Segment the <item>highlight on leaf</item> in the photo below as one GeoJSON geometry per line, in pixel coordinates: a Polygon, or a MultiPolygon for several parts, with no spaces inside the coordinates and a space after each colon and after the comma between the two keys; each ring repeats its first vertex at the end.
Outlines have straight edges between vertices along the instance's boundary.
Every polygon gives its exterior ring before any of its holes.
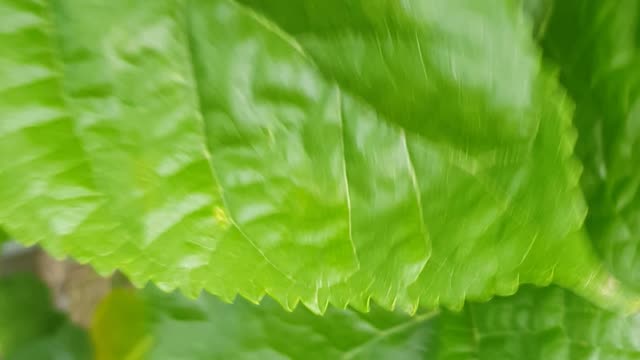
{"type": "MultiPolygon", "coordinates": [[[[106,273],[120,269],[139,286],[150,280],[165,290],[179,288],[195,297],[202,288],[229,301],[238,294],[257,303],[266,293],[291,310],[300,301],[318,313],[330,304],[368,310],[371,299],[385,308],[414,312],[419,307],[461,309],[465,300],[489,300],[492,296],[513,294],[520,284],[559,284],[608,308],[636,309],[638,296],[603,268],[582,226],[587,209],[579,186],[580,164],[572,154],[576,134],[571,124],[572,103],[542,60],[521,7],[507,1],[481,7],[462,1],[289,2],[179,1],[3,1],[2,22],[8,24],[0,39],[3,67],[0,152],[10,155],[0,165],[0,222],[21,242],[41,245],[57,256],[69,255],[106,273]]],[[[553,33],[553,20],[545,35],[553,33]]]]}
{"type": "Polygon", "coordinates": [[[639,357],[640,263],[640,4],[635,0],[509,0],[476,2],[461,0],[0,0],[0,251],[0,359],[328,359],[635,359],[639,357]],[[108,290],[90,321],[74,324],[74,303],[65,297],[65,272],[50,264],[73,264],[48,257],[70,258],[108,286],[91,295],[92,307],[108,290]]]}

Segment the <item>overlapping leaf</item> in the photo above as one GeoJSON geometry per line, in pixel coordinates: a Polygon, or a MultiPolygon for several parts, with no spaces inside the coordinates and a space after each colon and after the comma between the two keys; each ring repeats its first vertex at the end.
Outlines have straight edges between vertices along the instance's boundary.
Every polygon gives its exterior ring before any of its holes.
{"type": "Polygon", "coordinates": [[[554,287],[543,289],[527,287],[520,290],[514,297],[495,299],[485,304],[471,304],[460,314],[446,313],[439,319],[438,340],[438,360],[464,360],[468,359],[485,360],[501,359],[544,360],[561,360],[565,359],[580,360],[599,360],[610,359],[623,360],[640,358],[640,316],[636,315],[628,317],[604,311],[565,291],[554,287]]]}
{"type": "Polygon", "coordinates": [[[98,309],[92,330],[98,360],[121,359],[226,359],[330,359],[413,359],[420,358],[433,351],[431,341],[434,324],[431,320],[436,313],[423,313],[410,318],[405,314],[387,312],[377,308],[367,315],[348,310],[328,309],[324,316],[318,316],[300,307],[290,314],[272,300],[267,300],[258,306],[239,299],[234,305],[224,303],[212,296],[205,294],[196,300],[188,300],[177,294],[166,294],[154,289],[147,289],[141,292],[120,289],[115,291],[105,299],[98,309]]]}
{"type": "MultiPolygon", "coordinates": [[[[426,279],[413,288],[428,294],[434,293],[431,288],[424,289],[424,284],[441,276],[455,295],[444,293],[432,298],[427,294],[422,300],[447,303],[463,294],[473,297],[482,297],[482,292],[468,286],[470,278],[478,287],[495,288],[496,293],[510,293],[506,288],[514,286],[516,274],[523,275],[517,264],[508,262],[527,258],[526,244],[535,245],[530,239],[554,239],[572,249],[559,252],[557,281],[575,284],[570,278],[577,273],[589,273],[585,268],[567,266],[565,253],[581,254],[577,258],[584,259],[588,250],[570,245],[584,240],[569,240],[566,233],[551,233],[570,224],[579,225],[582,211],[576,190],[571,187],[578,174],[573,163],[567,159],[574,135],[566,128],[569,116],[563,95],[550,80],[538,72],[539,62],[529,40],[531,36],[520,11],[513,2],[493,7],[474,6],[462,1],[437,2],[341,1],[278,1],[264,2],[247,0],[243,2],[256,8],[295,36],[323,72],[337,80],[340,85],[361,97],[386,117],[386,121],[398,123],[411,134],[418,135],[417,144],[427,139],[439,144],[444,143],[468,157],[477,169],[464,169],[468,164],[453,163],[452,167],[462,171],[447,179],[446,187],[452,188],[459,177],[465,190],[447,197],[447,207],[463,203],[452,220],[444,218],[433,201],[441,196],[429,192],[436,162],[423,152],[416,163],[418,178],[426,181],[427,186],[419,185],[423,198],[425,223],[432,236],[434,251],[422,274],[426,279]],[[537,227],[549,220],[549,205],[557,202],[576,207],[561,209],[560,224],[549,225],[551,232],[539,232],[537,227]],[[478,208],[466,204],[477,185],[479,192],[506,204],[506,214],[490,206],[491,201],[474,201],[478,208]],[[501,219],[512,225],[522,218],[533,220],[535,229],[529,232],[524,224],[514,229],[501,229],[501,219]],[[462,271],[450,268],[451,251],[459,250],[457,246],[475,250],[469,254],[454,253],[462,271]],[[487,232],[479,234],[468,221],[480,226],[479,219],[493,221],[487,232]],[[558,177],[540,177],[557,170],[568,189],[558,194],[558,177]],[[532,158],[518,159],[518,154],[532,152],[532,158]],[[485,263],[490,253],[497,259],[495,264],[485,263]],[[459,234],[452,230],[458,223],[465,224],[459,234]],[[503,248],[502,236],[509,239],[510,247],[503,248]],[[483,266],[471,266],[475,260],[484,261],[483,266]],[[542,195],[545,206],[538,207],[542,195]],[[485,250],[487,256],[477,255],[485,250]],[[426,169],[420,177],[422,165],[426,169]]],[[[550,253],[547,249],[540,251],[546,258],[537,263],[534,272],[541,271],[550,253]]],[[[586,275],[587,284],[594,276],[586,275]]]]}
{"type": "Polygon", "coordinates": [[[513,3],[475,4],[464,1],[299,1],[247,2],[245,7],[230,1],[156,1],[0,0],[0,32],[0,223],[27,244],[38,242],[57,255],[69,254],[104,271],[120,268],[139,284],[151,279],[164,289],[179,287],[194,295],[202,288],[229,300],[239,293],[255,302],[267,292],[290,309],[300,300],[316,311],[323,311],[329,302],[367,309],[371,298],[384,306],[415,310],[418,305],[461,307],[465,299],[487,299],[495,294],[513,294],[520,283],[559,283],[598,302],[614,307],[636,308],[636,301],[600,266],[580,225],[586,211],[578,186],[579,166],[571,156],[575,135],[571,128],[569,102],[555,80],[543,69],[520,8],[513,3]]]}
{"type": "Polygon", "coordinates": [[[636,1],[622,1],[615,4],[607,1],[576,1],[558,2],[543,42],[548,57],[559,65],[563,82],[576,102],[576,115],[575,120],[579,133],[577,152],[585,166],[582,184],[590,209],[586,226],[600,254],[610,268],[617,276],[636,288],[640,288],[640,154],[640,6],[636,1]]]}
{"type": "Polygon", "coordinates": [[[486,304],[467,304],[461,313],[446,312],[442,314],[422,313],[412,317],[377,310],[365,315],[349,310],[329,309],[322,318],[300,308],[290,314],[269,299],[258,306],[240,300],[233,305],[225,304],[206,294],[193,302],[175,294],[166,294],[150,289],[137,293],[127,290],[116,290],[101,305],[92,329],[98,360],[121,359],[226,359],[356,359],[517,360],[571,360],[640,359],[640,315],[629,317],[605,311],[558,287],[538,288],[525,286],[515,296],[494,299],[486,304]]]}

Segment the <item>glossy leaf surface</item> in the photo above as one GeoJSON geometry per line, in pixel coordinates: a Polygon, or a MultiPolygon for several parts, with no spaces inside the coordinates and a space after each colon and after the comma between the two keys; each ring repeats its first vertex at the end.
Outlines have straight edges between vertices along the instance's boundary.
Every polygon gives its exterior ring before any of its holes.
{"type": "Polygon", "coordinates": [[[254,302],[269,294],[289,309],[301,301],[318,313],[330,304],[368,309],[371,298],[385,308],[449,307],[459,309],[466,299],[482,300],[514,293],[521,283],[560,284],[596,302],[616,309],[637,309],[637,299],[602,268],[581,225],[587,211],[578,185],[580,166],[572,156],[575,133],[571,126],[570,101],[541,61],[521,7],[509,1],[475,5],[464,1],[290,1],[256,2],[160,0],[156,1],[0,0],[0,90],[4,96],[0,108],[0,223],[23,243],[39,243],[56,255],[68,254],[105,272],[121,269],[139,286],[150,279],[166,291],[177,287],[194,296],[203,288],[230,301],[238,293],[254,302]]]}

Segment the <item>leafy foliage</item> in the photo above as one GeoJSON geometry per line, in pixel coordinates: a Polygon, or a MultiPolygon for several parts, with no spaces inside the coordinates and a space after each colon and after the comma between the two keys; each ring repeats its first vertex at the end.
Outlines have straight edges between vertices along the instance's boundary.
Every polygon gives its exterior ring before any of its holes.
{"type": "Polygon", "coordinates": [[[86,334],[79,329],[67,322],[64,316],[53,308],[48,290],[38,279],[31,275],[20,274],[0,279],[0,357],[9,360],[32,359],[55,360],[84,360],[90,358],[91,350],[86,334]]]}
{"type": "Polygon", "coordinates": [[[554,359],[595,359],[617,359],[624,360],[640,358],[640,343],[637,338],[640,328],[640,315],[629,317],[604,311],[565,291],[554,287],[543,289],[525,287],[513,297],[497,299],[485,304],[474,304],[467,306],[461,314],[446,313],[438,322],[442,325],[438,331],[440,353],[437,358],[442,360],[475,359],[516,359],[531,360],[554,359]]]}
{"type": "Polygon", "coordinates": [[[150,287],[142,292],[134,292],[130,290],[116,290],[104,301],[96,315],[92,331],[97,350],[97,359],[226,359],[297,359],[301,358],[318,359],[336,358],[353,359],[388,358],[400,359],[420,357],[432,349],[427,340],[431,337],[434,313],[427,313],[409,317],[405,314],[387,312],[377,308],[367,314],[331,308],[321,317],[302,307],[290,313],[270,299],[258,306],[240,299],[233,305],[224,303],[210,295],[204,294],[195,301],[186,299],[178,294],[167,294],[150,287]]]}
{"type": "Polygon", "coordinates": [[[486,304],[468,304],[461,313],[446,312],[442,314],[426,313],[410,316],[375,310],[368,314],[347,310],[330,309],[321,318],[300,307],[291,314],[269,300],[258,306],[240,300],[231,306],[205,293],[195,301],[188,300],[177,294],[167,294],[149,288],[141,293],[123,290],[112,293],[104,302],[94,324],[94,337],[100,350],[99,359],[285,359],[325,359],[330,358],[353,359],[395,359],[478,360],[509,359],[544,360],[585,359],[637,359],[640,355],[640,315],[629,317],[604,311],[557,287],[544,288],[525,287],[512,297],[495,299],[486,304]]]}
{"type": "Polygon", "coordinates": [[[52,331],[62,318],[52,309],[48,292],[45,286],[32,276],[24,275],[19,275],[11,277],[0,279],[0,355],[5,355],[24,344],[29,340],[43,335],[52,331]]]}
{"type": "Polygon", "coordinates": [[[91,344],[85,331],[75,326],[68,323],[64,323],[53,333],[43,337],[35,339],[31,339],[27,345],[20,348],[7,357],[7,360],[30,360],[34,359],[43,360],[84,360],[93,359],[93,351],[91,344]]]}
{"type": "Polygon", "coordinates": [[[150,279],[166,291],[177,287],[194,296],[203,288],[230,301],[238,293],[254,302],[269,294],[290,310],[299,300],[318,313],[330,304],[368,309],[371,298],[384,307],[415,311],[419,306],[461,308],[466,299],[481,300],[514,293],[521,283],[562,285],[598,303],[620,309],[636,309],[638,300],[602,267],[581,227],[586,209],[578,183],[579,163],[571,156],[574,141],[569,100],[550,72],[543,67],[522,8],[509,0],[480,5],[462,1],[248,1],[153,1],[1,0],[0,5],[3,101],[0,105],[0,154],[14,153],[0,164],[0,223],[25,244],[39,243],[56,255],[70,255],[105,272],[120,268],[139,286],[150,279]]]}
{"type": "MultiPolygon", "coordinates": [[[[624,316],[595,306],[636,313],[640,306],[640,169],[640,5],[635,0],[537,0],[481,2],[458,0],[269,0],[113,0],[0,0],[0,155],[0,189],[0,225],[25,244],[40,244],[58,256],[70,255],[106,273],[120,268],[139,286],[150,280],[165,292],[177,287],[194,298],[204,289],[228,302],[243,295],[231,306],[206,293],[193,301],[149,287],[141,292],[117,290],[101,305],[91,331],[97,359],[238,358],[577,359],[640,359],[639,315],[624,316]],[[291,311],[300,300],[307,306],[287,313],[265,293],[291,311]],[[416,315],[383,311],[396,308],[416,315]],[[372,311],[363,315],[346,307],[372,311]]],[[[66,325],[47,304],[44,288],[29,279],[25,284],[43,297],[31,300],[34,313],[10,312],[24,298],[0,295],[0,351],[19,358],[90,356],[83,332],[66,325]],[[20,345],[36,336],[42,338],[31,348],[20,345]],[[21,322],[14,332],[2,332],[11,324],[21,322]]],[[[22,285],[10,281],[0,285],[18,293],[22,285]]]]}
{"type": "Polygon", "coordinates": [[[9,240],[10,238],[9,234],[7,234],[4,230],[0,228],[0,243],[2,243],[9,240]]]}

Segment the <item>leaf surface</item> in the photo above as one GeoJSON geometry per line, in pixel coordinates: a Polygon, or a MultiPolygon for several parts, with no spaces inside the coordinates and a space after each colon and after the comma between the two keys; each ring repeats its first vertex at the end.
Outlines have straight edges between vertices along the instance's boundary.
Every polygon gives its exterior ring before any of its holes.
{"type": "Polygon", "coordinates": [[[148,288],[141,292],[120,289],[113,292],[101,304],[91,330],[96,344],[96,352],[98,360],[121,359],[222,359],[226,358],[243,359],[353,359],[421,359],[432,350],[433,313],[425,313],[410,317],[405,314],[388,312],[378,308],[367,314],[360,314],[354,311],[331,308],[322,316],[318,316],[303,308],[288,312],[272,300],[267,300],[258,306],[239,299],[235,304],[226,304],[211,295],[204,294],[196,300],[189,300],[177,294],[166,294],[152,288],[148,288]]]}
{"type": "Polygon", "coordinates": [[[2,253],[2,247],[3,243],[7,242],[7,241],[11,240],[11,239],[10,235],[5,232],[1,227],[0,229],[0,256],[2,253]]]}
{"type": "Polygon", "coordinates": [[[91,351],[87,336],[82,330],[68,323],[63,315],[54,309],[48,289],[40,280],[31,275],[25,274],[19,274],[0,278],[0,357],[8,360],[29,359],[58,360],[87,359],[91,357],[91,351]]]}
{"type": "Polygon", "coordinates": [[[0,279],[0,355],[5,356],[20,347],[25,345],[31,340],[47,334],[56,328],[63,319],[51,306],[48,290],[40,281],[29,275],[16,275],[0,279]]]}
{"type": "Polygon", "coordinates": [[[575,121],[579,134],[576,150],[586,167],[581,182],[590,210],[586,222],[586,227],[600,255],[608,266],[618,277],[636,288],[640,288],[640,169],[636,164],[640,163],[640,8],[636,1],[622,1],[615,4],[605,1],[568,1],[558,3],[549,24],[548,30],[542,42],[549,57],[560,66],[562,80],[576,101],[576,112],[575,121]]]}
{"type": "Polygon", "coordinates": [[[238,293],[256,303],[267,293],[291,310],[299,301],[320,313],[330,304],[368,309],[371,298],[386,308],[461,307],[466,299],[485,300],[497,294],[513,294],[521,283],[560,284],[605,306],[628,309],[637,307],[636,299],[603,269],[581,227],[586,210],[578,184],[580,169],[571,152],[576,137],[570,123],[570,103],[552,75],[543,68],[520,7],[505,1],[488,6],[460,1],[402,2],[276,2],[247,6],[229,1],[156,1],[0,0],[0,49],[3,102],[0,106],[0,153],[7,154],[0,163],[0,223],[25,244],[38,242],[57,255],[68,254],[105,272],[120,268],[139,286],[150,279],[166,291],[177,287],[194,296],[203,288],[230,301],[238,293]]]}
{"type": "Polygon", "coordinates": [[[523,287],[516,295],[506,298],[497,298],[486,304],[469,304],[462,313],[444,313],[439,320],[438,339],[438,360],[495,359],[550,360],[560,359],[591,360],[618,359],[623,360],[640,358],[640,342],[638,341],[640,329],[640,316],[636,315],[629,317],[605,311],[594,306],[566,291],[556,287],[545,288],[523,287]]]}
{"type": "Polygon", "coordinates": [[[618,359],[623,360],[640,358],[640,343],[637,338],[640,327],[640,315],[626,316],[605,311],[558,287],[539,288],[524,286],[513,296],[494,299],[487,303],[467,303],[463,312],[421,313],[412,317],[402,314],[385,312],[378,308],[367,314],[331,308],[321,318],[300,307],[291,314],[269,299],[258,306],[240,300],[230,306],[207,294],[192,302],[176,294],[165,294],[150,288],[140,293],[117,289],[103,301],[92,329],[99,359],[200,359],[223,358],[252,359],[364,359],[509,360],[618,359]]]}
{"type": "Polygon", "coordinates": [[[5,358],[8,360],[30,360],[34,359],[43,360],[87,360],[93,358],[93,351],[87,333],[82,329],[68,323],[64,323],[53,333],[43,337],[31,340],[27,345],[21,347],[5,358]]]}

